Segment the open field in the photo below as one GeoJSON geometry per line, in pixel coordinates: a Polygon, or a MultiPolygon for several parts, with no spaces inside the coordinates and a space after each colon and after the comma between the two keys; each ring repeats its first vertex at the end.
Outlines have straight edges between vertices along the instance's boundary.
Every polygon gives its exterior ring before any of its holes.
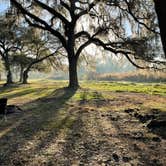
{"type": "Polygon", "coordinates": [[[17,85],[3,88],[0,84],[0,98],[4,97],[8,97],[8,104],[13,104],[18,106],[23,110],[19,110],[12,114],[7,115],[7,121],[2,115],[0,118],[0,165],[3,166],[85,166],[115,166],[119,165],[126,166],[164,166],[166,162],[166,84],[154,84],[110,82],[81,82],[81,88],[77,90],[66,89],[67,82],[63,81],[39,80],[41,81],[32,81],[27,85],[17,85]],[[159,125],[155,125],[151,122],[163,122],[159,125]]]}

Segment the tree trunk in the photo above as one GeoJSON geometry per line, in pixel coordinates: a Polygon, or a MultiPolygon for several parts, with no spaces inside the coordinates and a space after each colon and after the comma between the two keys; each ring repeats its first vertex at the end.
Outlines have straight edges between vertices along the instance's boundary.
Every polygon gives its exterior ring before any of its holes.
{"type": "Polygon", "coordinates": [[[7,82],[5,83],[10,84],[12,84],[13,83],[12,78],[12,74],[10,70],[10,68],[7,72],[7,82]]]}
{"type": "Polygon", "coordinates": [[[69,58],[69,88],[76,89],[79,87],[78,79],[77,72],[77,58],[75,57],[71,57],[73,58],[69,58]]]}
{"type": "Polygon", "coordinates": [[[29,64],[29,65],[23,72],[23,78],[22,82],[23,84],[27,84],[28,82],[28,74],[31,68],[34,64],[35,63],[33,63],[29,64]]]}
{"type": "Polygon", "coordinates": [[[7,73],[6,84],[12,84],[13,82],[12,77],[12,73],[10,67],[10,65],[8,61],[5,61],[5,66],[7,73]]]}
{"type": "Polygon", "coordinates": [[[21,65],[20,70],[20,75],[19,82],[22,82],[23,80],[23,67],[21,65]]]}
{"type": "Polygon", "coordinates": [[[10,66],[9,58],[8,57],[8,53],[4,54],[7,56],[3,56],[3,59],[5,63],[4,62],[5,68],[5,69],[7,73],[6,83],[4,84],[12,84],[13,83],[12,74],[10,66]]]}
{"type": "Polygon", "coordinates": [[[23,78],[22,82],[23,84],[27,84],[28,83],[27,79],[28,81],[28,74],[29,70],[25,70],[23,73],[23,78]]]}
{"type": "Polygon", "coordinates": [[[161,37],[164,53],[165,51],[165,58],[166,56],[166,26],[165,22],[166,12],[166,4],[165,0],[154,0],[156,13],[157,13],[159,26],[160,30],[161,37]]]}

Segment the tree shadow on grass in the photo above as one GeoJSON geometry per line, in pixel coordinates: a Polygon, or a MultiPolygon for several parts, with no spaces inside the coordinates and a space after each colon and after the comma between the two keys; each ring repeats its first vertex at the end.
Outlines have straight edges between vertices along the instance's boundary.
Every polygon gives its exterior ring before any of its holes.
{"type": "Polygon", "coordinates": [[[19,84],[15,84],[8,86],[3,86],[3,84],[0,84],[0,92],[5,92],[3,91],[8,92],[9,92],[14,89],[19,87],[20,85],[19,84]]]}
{"type": "Polygon", "coordinates": [[[107,103],[107,101],[103,96],[101,92],[94,91],[90,91],[87,89],[83,90],[80,94],[80,99],[79,104],[82,105],[86,104],[93,105],[97,106],[98,107],[102,105],[107,103]]]}
{"type": "Polygon", "coordinates": [[[68,88],[61,88],[54,91],[53,93],[46,97],[38,99],[32,102],[27,103],[24,105],[28,110],[14,118],[10,117],[10,121],[8,123],[8,128],[5,127],[3,123],[2,128],[0,124],[1,133],[0,136],[0,165],[24,165],[24,161],[27,160],[26,156],[31,155],[40,149],[50,142],[58,133],[62,129],[67,127],[71,125],[73,119],[70,119],[70,115],[66,111],[65,107],[65,103],[74,95],[76,91],[68,88]],[[32,149],[26,150],[28,142],[35,140],[32,149]],[[24,158],[19,160],[16,158],[21,157],[21,155],[22,150],[26,155],[22,156],[24,158]]]}
{"type": "MultiPolygon", "coordinates": [[[[157,127],[152,130],[148,130],[147,125],[150,121],[154,119],[150,119],[147,117],[153,117],[154,113],[153,110],[152,110],[145,112],[147,113],[143,112],[138,111],[140,110],[128,109],[128,111],[133,111],[132,113],[130,112],[129,113],[125,111],[121,113],[119,112],[110,113],[106,116],[108,121],[116,130],[116,136],[120,141],[124,142],[123,146],[129,148],[129,155],[137,154],[138,155],[134,157],[130,157],[127,159],[137,158],[138,156],[138,161],[145,164],[146,165],[163,165],[160,163],[164,163],[165,158],[163,157],[164,155],[164,150],[163,146],[164,144],[161,140],[161,138],[164,138],[165,130],[164,126],[160,128],[160,126],[155,126],[157,127]],[[137,118],[134,116],[136,112],[135,111],[139,112],[141,119],[137,118]],[[142,118],[147,118],[147,120],[143,122],[142,118]]],[[[156,118],[160,122],[161,120],[165,121],[166,113],[155,109],[157,115],[156,118]]]]}
{"type": "MultiPolygon", "coordinates": [[[[25,89],[19,92],[16,91],[14,94],[10,94],[4,95],[6,98],[10,99],[23,96],[26,95],[31,94],[35,93],[34,94],[42,92],[44,89],[45,88],[32,88],[34,89],[30,88],[32,89],[25,89]]],[[[15,89],[9,88],[11,89],[7,91],[9,92],[13,90],[15,89]]]]}
{"type": "MultiPolygon", "coordinates": [[[[85,104],[79,103],[81,107],[69,107],[66,103],[74,94],[77,90],[70,90],[66,88],[58,89],[48,96],[26,104],[27,110],[24,115],[20,115],[12,124],[18,124],[10,129],[0,137],[0,165],[29,165],[27,166],[34,165],[80,165],[98,165],[106,164],[104,165],[123,165],[126,159],[135,162],[134,159],[138,156],[137,161],[146,165],[150,165],[154,161],[149,161],[147,157],[152,157],[150,152],[154,152],[147,144],[152,143],[153,147],[154,142],[148,141],[148,137],[146,136],[140,139],[140,133],[139,129],[140,122],[137,121],[132,129],[126,130],[130,124],[132,128],[132,120],[136,120],[130,118],[130,115],[124,112],[121,115],[120,112],[101,112],[105,116],[100,116],[101,111],[97,111],[97,107],[106,106],[99,102],[103,99],[102,95],[96,93],[90,93],[88,97],[84,92],[80,102],[83,98],[86,100],[85,104]],[[86,108],[86,105],[90,95],[90,100],[95,107],[93,111],[86,108]],[[138,149],[141,144],[148,146],[143,153],[142,149],[133,150],[135,145],[138,149]],[[120,161],[116,161],[116,157],[115,153],[119,156],[120,161]],[[97,102],[93,102],[97,100],[97,102]]],[[[154,147],[158,150],[158,148],[154,147]]]]}

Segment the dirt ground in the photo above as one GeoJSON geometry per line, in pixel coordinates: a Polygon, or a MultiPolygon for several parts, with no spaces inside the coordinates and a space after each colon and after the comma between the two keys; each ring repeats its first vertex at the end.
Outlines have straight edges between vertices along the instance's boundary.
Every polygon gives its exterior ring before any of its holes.
{"type": "Polygon", "coordinates": [[[109,98],[98,98],[90,100],[72,100],[69,102],[65,102],[58,105],[58,98],[39,99],[37,104],[31,103],[34,107],[41,106],[43,102],[48,102],[48,108],[45,108],[45,112],[40,114],[33,113],[29,110],[15,114],[9,115],[7,125],[1,125],[0,128],[1,132],[0,139],[0,165],[5,166],[88,166],[166,166],[166,110],[162,110],[156,105],[159,103],[164,107],[166,99],[165,97],[154,95],[148,95],[139,93],[119,92],[105,92],[109,98]],[[56,109],[48,114],[48,113],[56,104],[56,109]],[[12,120],[15,119],[15,123],[11,124],[10,120],[12,120]]]}

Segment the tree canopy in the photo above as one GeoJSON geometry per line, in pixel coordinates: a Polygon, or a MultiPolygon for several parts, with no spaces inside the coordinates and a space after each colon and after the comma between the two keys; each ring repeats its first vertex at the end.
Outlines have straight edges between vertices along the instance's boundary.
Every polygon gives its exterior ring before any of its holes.
{"type": "Polygon", "coordinates": [[[16,52],[19,48],[20,49],[21,40],[20,39],[22,33],[22,29],[14,22],[16,22],[16,18],[12,16],[13,17],[7,17],[7,19],[4,18],[4,16],[0,18],[5,20],[2,21],[4,22],[0,21],[0,54],[1,58],[4,63],[5,69],[7,72],[7,83],[9,84],[13,82],[12,77],[11,67],[12,61],[12,54],[16,52]]]}
{"type": "MultiPolygon", "coordinates": [[[[32,0],[25,1],[11,0],[13,10],[15,14],[21,14],[28,24],[45,31],[57,38],[61,43],[67,56],[69,64],[69,87],[78,87],[77,68],[77,63],[81,53],[90,46],[88,45],[94,44],[102,50],[106,50],[116,55],[124,56],[135,66],[139,68],[157,68],[165,66],[165,61],[156,60],[156,54],[148,54],[147,51],[151,45],[153,48],[157,46],[152,42],[159,33],[156,16],[154,11],[154,5],[152,1],[138,0],[137,1],[131,0],[102,0],[104,1],[96,0],[86,1],[76,0],[44,1],[36,0],[30,1],[32,0]]],[[[159,55],[159,60],[162,56],[164,55],[159,55]]],[[[163,54],[160,51],[159,54],[163,54]]]]}

